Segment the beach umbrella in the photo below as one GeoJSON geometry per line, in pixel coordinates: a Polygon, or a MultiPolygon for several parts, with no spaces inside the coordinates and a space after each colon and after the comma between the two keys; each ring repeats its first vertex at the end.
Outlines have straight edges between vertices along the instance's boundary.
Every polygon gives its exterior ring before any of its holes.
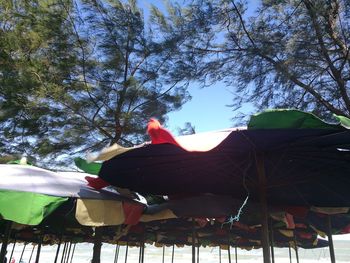
{"type": "MultiPolygon", "coordinates": [[[[0,214],[3,219],[26,225],[38,225],[46,217],[71,198],[78,200],[86,200],[88,204],[96,200],[96,208],[105,206],[109,201],[116,202],[138,202],[123,196],[114,189],[104,189],[98,190],[88,187],[84,178],[89,174],[76,172],[54,172],[36,167],[25,165],[18,165],[0,164],[0,175],[1,179],[0,188],[0,214]]],[[[87,205],[86,209],[90,209],[87,205]]]]}
{"type": "MultiPolygon", "coordinates": [[[[25,226],[36,226],[40,224],[40,235],[47,234],[50,230],[47,226],[63,225],[67,215],[62,216],[56,215],[50,218],[50,216],[63,207],[67,206],[69,211],[73,211],[74,220],[84,226],[97,226],[120,225],[126,222],[129,210],[123,208],[128,205],[139,207],[142,212],[144,205],[135,199],[121,195],[116,189],[105,189],[97,190],[87,186],[85,178],[88,174],[77,172],[55,172],[28,165],[6,164],[0,164],[0,218],[5,220],[4,237],[1,250],[0,261],[5,257],[7,242],[11,234],[11,228],[12,222],[25,226]]],[[[39,244],[36,262],[39,261],[40,250],[41,246],[41,240],[34,241],[39,244]]],[[[39,234],[33,232],[33,238],[39,234]]]]}
{"type": "MultiPolygon", "coordinates": [[[[349,178],[350,166],[350,139],[349,120],[344,117],[338,116],[339,123],[329,124],[311,114],[293,110],[275,110],[252,116],[247,129],[230,129],[211,133],[175,138],[153,121],[149,126],[149,132],[152,138],[152,143],[122,151],[116,151],[116,156],[104,161],[99,173],[100,183],[110,184],[146,194],[172,195],[185,194],[195,195],[205,193],[230,195],[244,201],[249,195],[249,200],[259,202],[264,216],[262,236],[263,236],[264,262],[270,262],[268,243],[267,204],[272,205],[329,206],[350,206],[349,178]]],[[[95,185],[92,180],[89,185],[95,185]]]]}

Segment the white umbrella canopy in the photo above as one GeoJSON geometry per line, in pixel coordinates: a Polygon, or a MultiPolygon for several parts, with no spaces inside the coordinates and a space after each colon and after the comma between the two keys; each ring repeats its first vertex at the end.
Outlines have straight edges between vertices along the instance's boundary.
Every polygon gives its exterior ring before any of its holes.
{"type": "Polygon", "coordinates": [[[88,199],[117,200],[126,199],[115,189],[109,188],[98,190],[92,188],[87,185],[86,176],[95,176],[86,173],[76,172],[55,172],[33,166],[25,165],[20,165],[0,164],[0,190],[8,190],[43,194],[60,197],[72,197],[88,199]]]}

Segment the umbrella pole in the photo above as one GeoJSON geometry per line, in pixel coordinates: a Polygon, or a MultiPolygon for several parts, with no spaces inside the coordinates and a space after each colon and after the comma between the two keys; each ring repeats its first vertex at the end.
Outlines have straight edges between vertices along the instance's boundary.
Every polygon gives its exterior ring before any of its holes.
{"type": "Polygon", "coordinates": [[[219,245],[219,263],[221,263],[221,247],[219,245]]]}
{"type": "Polygon", "coordinates": [[[272,263],[275,263],[274,252],[274,237],[272,223],[270,219],[269,223],[270,221],[270,235],[271,255],[272,263]]]}
{"type": "Polygon", "coordinates": [[[68,249],[68,252],[65,258],[65,262],[68,263],[71,251],[71,247],[72,245],[71,241],[70,241],[68,249]]]}
{"type": "Polygon", "coordinates": [[[238,263],[238,257],[237,250],[237,246],[235,246],[235,262],[238,263]]]}
{"type": "Polygon", "coordinates": [[[0,262],[4,262],[5,257],[7,252],[7,247],[11,232],[12,221],[5,220],[5,230],[3,240],[2,238],[2,243],[0,255],[0,262]]]}
{"type": "Polygon", "coordinates": [[[39,261],[41,249],[42,244],[43,240],[43,235],[41,235],[39,241],[38,245],[37,250],[36,256],[35,263],[39,263],[39,261]]]}
{"type": "Polygon", "coordinates": [[[230,242],[228,245],[228,255],[229,263],[231,263],[231,259],[230,246],[230,242]]]}
{"type": "Polygon", "coordinates": [[[264,158],[263,154],[256,154],[255,157],[257,170],[259,181],[259,189],[260,201],[262,220],[261,240],[263,252],[263,255],[264,263],[269,263],[271,262],[270,257],[270,245],[269,238],[268,215],[267,205],[266,190],[266,178],[264,162],[264,158]]]}
{"type": "Polygon", "coordinates": [[[199,263],[199,252],[200,246],[198,242],[197,251],[197,263],[199,263]]]}
{"type": "Polygon", "coordinates": [[[66,243],[65,241],[64,246],[61,259],[61,263],[63,263],[64,262],[64,258],[66,253],[67,245],[67,241],[66,243]]]}
{"type": "Polygon", "coordinates": [[[290,263],[292,263],[291,251],[290,242],[289,244],[289,248],[288,246],[289,250],[289,255],[290,263]]]}
{"type": "Polygon", "coordinates": [[[293,231],[294,240],[295,248],[296,259],[297,263],[299,263],[299,259],[298,250],[296,238],[295,232],[293,231]]]}
{"type": "Polygon", "coordinates": [[[192,219],[193,224],[192,227],[192,263],[196,263],[195,256],[196,258],[195,251],[195,222],[193,218],[192,219]]]}
{"type": "Polygon", "coordinates": [[[117,263],[118,262],[119,252],[120,247],[118,243],[117,242],[115,253],[114,263],[117,263]]]}
{"type": "Polygon", "coordinates": [[[128,251],[128,247],[129,245],[127,241],[125,256],[125,263],[127,263],[128,251]]]}
{"type": "Polygon", "coordinates": [[[172,252],[172,258],[171,263],[175,262],[174,261],[174,246],[175,246],[173,243],[172,252]]]}
{"type": "Polygon", "coordinates": [[[142,245],[140,241],[139,246],[139,263],[143,262],[142,261],[142,245]]]}
{"type": "Polygon", "coordinates": [[[62,234],[59,239],[58,247],[57,248],[55,258],[54,263],[57,263],[58,256],[59,254],[60,248],[62,241],[62,234]]]}
{"type": "Polygon", "coordinates": [[[16,239],[15,237],[14,241],[11,253],[9,260],[11,260],[13,256],[14,251],[16,243],[16,239]]]}
{"type": "Polygon", "coordinates": [[[23,257],[24,252],[27,244],[25,243],[20,257],[19,261],[20,263],[23,257]]]}
{"type": "Polygon", "coordinates": [[[161,249],[163,249],[162,256],[162,263],[164,263],[165,250],[165,246],[163,244],[163,248],[161,249]]]}
{"type": "Polygon", "coordinates": [[[102,228],[100,227],[96,227],[95,230],[95,234],[93,250],[93,255],[92,262],[90,263],[100,263],[100,258],[102,243],[102,228]]]}
{"type": "Polygon", "coordinates": [[[30,257],[28,263],[30,263],[32,258],[33,253],[35,248],[35,246],[34,244],[30,255],[30,257]]]}
{"type": "Polygon", "coordinates": [[[70,263],[72,263],[73,258],[76,246],[76,242],[73,247],[72,256],[71,255],[70,263]]]}
{"type": "Polygon", "coordinates": [[[144,253],[145,245],[143,241],[142,243],[141,258],[141,262],[139,263],[143,263],[144,261],[144,253]]]}
{"type": "Polygon", "coordinates": [[[330,253],[331,263],[335,263],[336,262],[335,257],[334,247],[332,235],[332,229],[331,216],[329,215],[327,216],[328,226],[328,237],[329,249],[330,253]]]}

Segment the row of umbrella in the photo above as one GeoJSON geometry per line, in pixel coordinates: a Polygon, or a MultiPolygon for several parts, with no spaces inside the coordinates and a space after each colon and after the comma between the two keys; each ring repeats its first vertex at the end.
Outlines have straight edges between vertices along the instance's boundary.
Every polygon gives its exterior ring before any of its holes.
{"type": "MultiPolygon", "coordinates": [[[[0,165],[0,214],[3,219],[1,230],[8,239],[39,242],[50,244],[60,242],[62,237],[79,241],[94,241],[96,235],[92,227],[103,227],[100,236],[101,241],[111,243],[122,242],[139,246],[145,242],[163,245],[193,245],[232,246],[246,248],[264,248],[264,262],[270,262],[270,246],[299,246],[308,248],[325,246],[329,244],[317,238],[318,234],[337,234],[349,232],[349,219],[350,195],[348,189],[350,132],[347,128],[350,121],[338,115],[339,124],[326,123],[311,114],[293,110],[278,110],[265,112],[252,117],[247,128],[236,128],[175,138],[154,119],[149,124],[148,129],[152,142],[129,148],[125,148],[115,145],[87,161],[78,158],[75,164],[86,173],[56,173],[35,167],[15,165],[0,165]],[[9,222],[15,222],[17,226],[12,232],[8,230],[9,222]]],[[[1,257],[5,248],[3,243],[1,257]]]]}

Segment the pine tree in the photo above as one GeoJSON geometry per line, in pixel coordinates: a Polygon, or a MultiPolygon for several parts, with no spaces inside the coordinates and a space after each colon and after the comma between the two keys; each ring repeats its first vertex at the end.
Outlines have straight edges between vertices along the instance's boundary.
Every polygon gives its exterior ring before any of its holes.
{"type": "Polygon", "coordinates": [[[57,116],[64,115],[58,110],[51,109],[49,98],[41,98],[41,92],[45,87],[54,90],[59,90],[64,84],[65,80],[70,74],[71,69],[74,65],[75,57],[70,53],[71,45],[68,40],[70,36],[66,30],[66,15],[60,6],[52,1],[12,1],[8,0],[0,2],[0,126],[0,145],[1,153],[24,154],[30,155],[34,152],[45,155],[50,152],[56,151],[68,145],[64,142],[51,143],[55,133],[54,129],[58,130],[62,127],[55,127],[55,123],[48,123],[57,116]]]}
{"type": "MultiPolygon", "coordinates": [[[[339,0],[281,0],[260,0],[254,9],[250,6],[251,2],[228,0],[204,1],[192,1],[185,16],[186,24],[192,32],[192,38],[185,43],[183,53],[194,69],[188,76],[206,85],[219,81],[224,81],[227,85],[232,87],[235,97],[232,104],[236,109],[246,102],[252,103],[259,109],[274,107],[281,108],[295,108],[314,112],[325,117],[330,117],[331,113],[350,116],[350,96],[349,91],[350,69],[349,42],[350,38],[349,1],[339,0]]],[[[170,16],[164,20],[174,20],[170,16]]]]}
{"type": "Polygon", "coordinates": [[[155,117],[164,122],[168,112],[179,109],[190,97],[186,90],[187,81],[172,74],[172,67],[181,60],[180,47],[184,37],[180,34],[160,35],[159,24],[154,22],[147,24],[142,11],[134,1],[125,2],[115,1],[48,1],[27,1],[14,6],[11,1],[2,4],[1,24],[3,32],[0,45],[4,45],[2,56],[4,63],[0,65],[0,74],[7,77],[1,79],[0,96],[1,123],[5,128],[0,131],[2,153],[25,153],[29,156],[33,156],[44,163],[66,161],[65,157],[96,150],[113,143],[117,143],[130,146],[143,140],[146,125],[150,117],[155,117]]]}

